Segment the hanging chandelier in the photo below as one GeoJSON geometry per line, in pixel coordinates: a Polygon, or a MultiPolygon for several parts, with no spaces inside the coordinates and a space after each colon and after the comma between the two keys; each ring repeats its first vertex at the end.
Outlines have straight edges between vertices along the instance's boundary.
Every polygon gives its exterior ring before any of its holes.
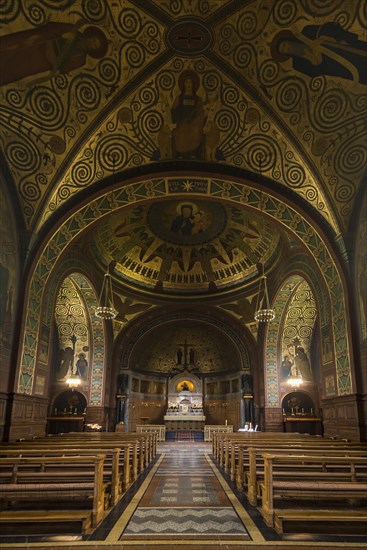
{"type": "MultiPolygon", "coordinates": [[[[264,264],[260,264],[262,265],[262,275],[260,276],[259,285],[256,308],[254,318],[258,322],[264,323],[272,321],[275,317],[275,312],[270,306],[267,285],[267,278],[264,272],[264,264]]],[[[263,208],[263,195],[261,183],[262,162],[263,158],[260,156],[258,160],[259,166],[260,182],[260,201],[259,208],[261,212],[263,208]]]]}
{"type": "Polygon", "coordinates": [[[81,384],[81,380],[79,376],[75,373],[71,373],[67,379],[66,382],[69,386],[70,388],[74,388],[79,386],[81,384]]]}
{"type": "Polygon", "coordinates": [[[261,322],[267,322],[272,321],[275,317],[275,311],[270,308],[267,285],[267,278],[264,273],[264,267],[262,264],[262,274],[260,278],[259,285],[257,300],[256,308],[254,317],[256,321],[261,322]]]}
{"type": "Polygon", "coordinates": [[[298,370],[297,368],[296,371],[292,373],[291,374],[288,379],[286,383],[295,388],[297,388],[302,384],[303,380],[301,375],[298,370]]]}
{"type": "Polygon", "coordinates": [[[74,367],[75,351],[75,347],[77,338],[76,337],[74,333],[71,337],[73,353],[72,359],[71,370],[70,374],[66,380],[66,382],[72,390],[73,389],[81,384],[81,379],[77,372],[74,373],[74,367]]]}
{"type": "Polygon", "coordinates": [[[95,311],[95,316],[101,319],[108,320],[114,319],[118,315],[114,307],[112,286],[112,282],[110,273],[107,267],[107,271],[104,275],[104,278],[101,291],[99,298],[99,304],[95,311]]]}

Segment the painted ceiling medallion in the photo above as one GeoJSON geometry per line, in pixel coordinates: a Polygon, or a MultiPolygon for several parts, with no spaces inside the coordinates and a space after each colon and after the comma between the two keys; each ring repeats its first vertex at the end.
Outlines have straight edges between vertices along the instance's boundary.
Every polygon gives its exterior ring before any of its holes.
{"type": "Polygon", "coordinates": [[[166,35],[166,41],[169,48],[182,55],[194,56],[202,53],[210,47],[212,43],[212,35],[209,29],[197,20],[191,18],[179,21],[172,27],[168,31],[166,35]]]}
{"type": "Polygon", "coordinates": [[[116,262],[114,275],[131,288],[143,290],[152,290],[171,296],[181,296],[188,293],[202,296],[214,292],[225,292],[239,288],[258,275],[257,264],[266,262],[275,254],[280,236],[271,226],[261,218],[244,210],[215,202],[196,199],[187,199],[173,200],[132,208],[122,213],[116,213],[103,222],[95,235],[98,256],[108,265],[112,261],[116,262]]]}
{"type": "Polygon", "coordinates": [[[170,201],[170,203],[162,202],[151,206],[148,211],[147,216],[148,223],[151,231],[161,238],[171,243],[182,245],[197,245],[206,243],[218,236],[222,233],[228,221],[226,211],[223,205],[219,203],[191,200],[183,200],[181,201],[170,201]]]}

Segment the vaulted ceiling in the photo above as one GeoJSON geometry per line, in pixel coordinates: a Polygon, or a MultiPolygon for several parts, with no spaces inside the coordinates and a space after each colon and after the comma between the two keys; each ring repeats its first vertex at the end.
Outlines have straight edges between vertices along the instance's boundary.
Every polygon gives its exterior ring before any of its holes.
{"type": "MultiPolygon", "coordinates": [[[[2,10],[0,48],[3,61],[1,81],[1,126],[2,170],[19,201],[20,215],[28,232],[36,234],[103,187],[105,181],[119,183],[139,174],[149,187],[151,174],[176,170],[182,177],[191,170],[231,175],[266,182],[281,196],[290,197],[312,216],[316,216],[335,237],[347,231],[359,193],[365,184],[367,80],[366,73],[367,14],[366,3],[355,0],[207,0],[36,0],[32,3],[14,0],[2,10]],[[173,115],[187,79],[191,80],[194,108],[195,124],[177,131],[186,114],[173,115]]],[[[186,183],[188,201],[169,201],[127,210],[122,217],[114,214],[94,229],[96,260],[103,267],[113,260],[116,273],[128,287],[149,290],[160,285],[159,272],[168,273],[164,289],[167,294],[199,293],[213,280],[224,291],[249,282],[257,264],[275,260],[284,235],[255,214],[248,214],[190,195],[190,178],[186,183]],[[184,202],[196,217],[188,234],[173,228],[184,202]]]]}

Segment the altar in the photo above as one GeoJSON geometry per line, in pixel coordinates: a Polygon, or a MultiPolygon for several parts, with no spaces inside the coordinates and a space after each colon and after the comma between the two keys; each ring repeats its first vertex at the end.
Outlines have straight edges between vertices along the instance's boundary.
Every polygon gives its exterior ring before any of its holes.
{"type": "Polygon", "coordinates": [[[187,372],[174,377],[169,381],[168,402],[168,407],[164,419],[165,426],[167,431],[204,431],[205,417],[203,413],[202,390],[202,383],[199,377],[187,372]]]}
{"type": "Polygon", "coordinates": [[[192,415],[188,414],[186,415],[178,415],[174,416],[170,415],[165,415],[164,420],[167,431],[187,431],[203,431],[205,422],[205,416],[201,415],[192,415]]]}

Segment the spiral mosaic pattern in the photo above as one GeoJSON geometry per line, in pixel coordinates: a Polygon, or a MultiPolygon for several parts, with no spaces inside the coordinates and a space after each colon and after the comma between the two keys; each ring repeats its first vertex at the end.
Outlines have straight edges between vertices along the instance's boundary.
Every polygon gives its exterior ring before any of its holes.
{"type": "Polygon", "coordinates": [[[83,346],[89,345],[88,323],[85,305],[79,292],[72,280],[68,277],[64,281],[60,287],[57,297],[55,307],[55,319],[59,336],[60,350],[72,345],[70,339],[73,334],[78,338],[77,342],[76,353],[81,352],[83,346]]]}
{"type": "Polygon", "coordinates": [[[96,23],[102,22],[106,15],[107,5],[103,0],[83,0],[82,5],[83,12],[85,16],[90,21],[96,23]]]}
{"type": "Polygon", "coordinates": [[[170,108],[177,93],[179,74],[189,67],[198,73],[200,81],[198,92],[213,123],[217,143],[206,160],[257,172],[258,166],[250,130],[261,138],[257,147],[265,147],[270,157],[264,164],[269,165],[268,176],[299,193],[331,223],[330,205],[335,205],[338,224],[347,226],[352,202],[361,183],[366,164],[363,120],[367,99],[365,85],[334,74],[313,74],[294,56],[277,57],[272,42],[279,34],[297,28],[298,40],[305,36],[312,41],[312,25],[319,28],[319,37],[327,36],[330,21],[355,37],[357,46],[363,41],[367,27],[366,2],[345,4],[342,0],[283,0],[265,8],[260,1],[246,6],[232,0],[147,2],[144,10],[132,3],[106,2],[102,0],[39,0],[35,2],[0,0],[0,24],[11,24],[12,33],[25,28],[39,32],[49,21],[76,24],[81,32],[89,26],[101,28],[108,41],[107,54],[99,58],[87,57],[80,67],[55,75],[45,71],[4,87],[4,101],[0,109],[3,132],[0,138],[10,172],[17,186],[27,227],[31,227],[38,214],[47,217],[79,190],[110,174],[109,147],[97,145],[109,132],[124,143],[116,145],[120,170],[162,160],[160,153],[164,132],[171,127],[170,108]],[[208,29],[208,47],[186,61],[184,45],[175,50],[166,38],[169,28],[191,23],[194,30],[195,17],[200,17],[204,35],[208,29]],[[290,149],[294,156],[288,165],[283,161],[290,149]],[[95,154],[98,148],[96,162],[86,155],[89,149],[95,154]],[[263,145],[269,138],[274,143],[272,151],[263,145]],[[40,212],[41,204],[49,204],[48,213],[40,212]],[[59,190],[53,187],[55,181],[61,182],[59,190]],[[101,124],[96,123],[101,112],[101,124]],[[66,181],[69,190],[62,188],[66,181]]]}
{"type": "Polygon", "coordinates": [[[274,6],[273,13],[274,21],[281,26],[289,26],[294,22],[298,15],[298,8],[297,4],[298,4],[297,0],[284,0],[286,1],[276,3],[274,6]]]}
{"type": "Polygon", "coordinates": [[[311,339],[315,324],[317,313],[315,298],[311,289],[306,281],[302,281],[295,289],[292,293],[285,317],[283,333],[282,354],[286,354],[289,346],[294,346],[293,339],[299,340],[300,344],[307,352],[311,343],[311,339]]]}

